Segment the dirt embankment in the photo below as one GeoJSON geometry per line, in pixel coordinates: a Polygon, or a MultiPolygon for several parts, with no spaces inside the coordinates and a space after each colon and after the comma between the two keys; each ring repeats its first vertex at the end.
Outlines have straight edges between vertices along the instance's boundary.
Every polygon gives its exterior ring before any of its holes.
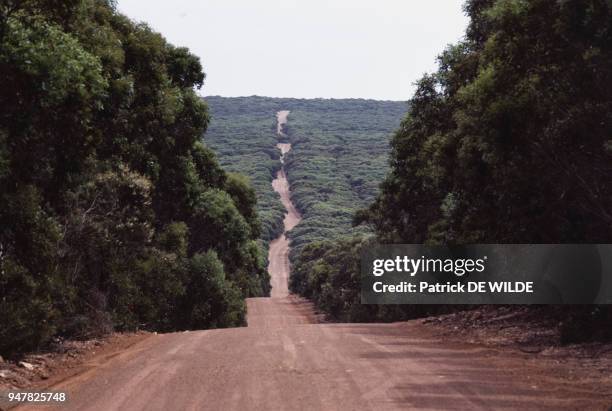
{"type": "MultiPolygon", "coordinates": [[[[38,353],[30,353],[19,359],[11,360],[0,359],[0,392],[10,390],[43,389],[57,385],[63,381],[92,370],[97,366],[104,363],[155,334],[143,332],[135,333],[115,333],[105,337],[82,341],[58,340],[46,350],[38,353]]],[[[0,411],[4,406],[0,404],[0,411]]]]}

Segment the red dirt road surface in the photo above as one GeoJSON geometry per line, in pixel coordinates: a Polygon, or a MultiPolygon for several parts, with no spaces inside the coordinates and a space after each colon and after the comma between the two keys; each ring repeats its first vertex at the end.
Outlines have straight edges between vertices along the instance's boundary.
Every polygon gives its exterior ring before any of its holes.
{"type": "MultiPolygon", "coordinates": [[[[60,409],[86,411],[115,410],[337,410],[451,409],[455,410],[502,409],[517,410],[606,409],[611,404],[597,386],[586,381],[577,382],[558,377],[559,370],[527,357],[480,346],[445,342],[434,336],[430,330],[419,322],[384,324],[318,324],[311,304],[287,293],[288,259],[288,243],[284,235],[270,244],[270,270],[274,287],[272,298],[248,299],[248,327],[154,335],[105,362],[93,365],[89,371],[58,384],[52,389],[69,391],[70,401],[60,409]]],[[[288,211],[285,226],[289,229],[299,221],[300,216],[291,203],[284,171],[280,171],[274,186],[279,192],[288,211]]]]}
{"type": "MultiPolygon", "coordinates": [[[[271,298],[279,298],[289,296],[288,285],[288,281],[290,270],[288,255],[289,251],[289,241],[283,232],[279,237],[271,241],[269,248],[269,261],[268,270],[271,276],[271,283],[272,287],[271,298]]],[[[286,176],[285,169],[281,167],[272,183],[274,190],[279,193],[281,201],[288,213],[284,216],[284,224],[285,232],[289,231],[297,225],[302,217],[291,201],[290,196],[289,184],[286,176]]],[[[282,154],[281,161],[284,162],[284,155],[291,150],[291,145],[287,143],[280,143],[277,145],[282,154]]]]}
{"type": "Polygon", "coordinates": [[[291,112],[287,110],[283,110],[278,112],[277,113],[277,134],[280,136],[284,136],[283,128],[285,124],[286,124],[288,120],[288,116],[291,112]]]}
{"type": "Polygon", "coordinates": [[[558,379],[548,370],[534,365],[527,359],[507,356],[494,350],[468,345],[446,344],[429,335],[422,325],[414,323],[376,324],[315,324],[310,305],[294,297],[249,299],[248,304],[248,327],[243,328],[177,333],[153,336],[88,373],[53,388],[68,391],[71,398],[64,410],[354,410],[441,409],[464,410],[491,409],[555,410],[566,409],[604,409],[605,400],[595,386],[577,385],[558,379]]]}

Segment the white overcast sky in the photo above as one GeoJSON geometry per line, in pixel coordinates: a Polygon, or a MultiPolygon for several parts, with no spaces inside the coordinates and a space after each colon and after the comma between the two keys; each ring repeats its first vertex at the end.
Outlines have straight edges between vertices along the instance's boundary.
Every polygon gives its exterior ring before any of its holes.
{"type": "Polygon", "coordinates": [[[176,46],[185,46],[201,58],[207,77],[202,95],[240,96],[257,95],[278,97],[325,98],[362,98],[408,100],[414,89],[413,83],[424,73],[435,70],[435,58],[446,46],[462,38],[467,22],[461,8],[463,0],[118,0],[118,9],[134,20],[146,22],[176,46]]]}

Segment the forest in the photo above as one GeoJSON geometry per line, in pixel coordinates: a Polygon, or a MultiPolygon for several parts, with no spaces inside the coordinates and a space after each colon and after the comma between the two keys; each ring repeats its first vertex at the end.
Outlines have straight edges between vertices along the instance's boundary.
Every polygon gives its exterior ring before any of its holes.
{"type": "Polygon", "coordinates": [[[271,182],[280,167],[280,152],[276,147],[278,140],[276,133],[276,112],[283,109],[282,100],[263,97],[227,98],[215,96],[210,96],[205,99],[210,111],[211,121],[205,136],[208,145],[215,151],[223,168],[228,171],[241,173],[250,180],[257,194],[257,209],[261,226],[261,239],[265,243],[277,237],[282,231],[282,219],[285,211],[277,195],[271,187],[271,182]]]}
{"type": "MultiPolygon", "coordinates": [[[[306,246],[295,263],[292,279],[293,290],[313,299],[319,308],[337,319],[360,321],[405,319],[445,311],[448,307],[359,307],[359,250],[370,241],[389,243],[463,244],[478,243],[606,243],[612,239],[612,190],[609,183],[612,166],[612,4],[605,0],[569,1],[469,0],[464,7],[470,19],[464,40],[447,48],[438,57],[438,70],[422,77],[409,104],[410,110],[391,140],[390,172],[382,182],[380,192],[373,203],[356,214],[354,223],[372,227],[376,238],[358,238],[344,242],[313,243],[306,246]],[[330,289],[343,291],[330,294],[330,289]]],[[[560,327],[565,341],[612,337],[612,310],[607,306],[595,307],[548,307],[548,317],[560,327]]]]}
{"type": "MultiPolygon", "coordinates": [[[[469,244],[474,243],[609,243],[612,231],[612,187],[612,5],[609,0],[468,0],[464,7],[470,21],[463,40],[440,51],[437,70],[421,77],[409,102],[348,99],[228,98],[198,95],[206,79],[199,59],[187,49],[170,44],[157,32],[118,13],[113,0],[7,0],[0,4],[0,239],[0,355],[10,356],[44,347],[59,339],[92,337],[115,331],[137,330],[168,331],[245,325],[245,298],[269,295],[269,276],[266,270],[267,243],[282,232],[283,208],[270,184],[280,166],[275,112],[291,110],[283,141],[293,144],[285,164],[294,202],[304,218],[289,234],[292,246],[290,290],[311,299],[331,319],[347,321],[394,321],[450,311],[450,307],[360,305],[359,259],[361,250],[373,243],[469,244]]],[[[549,307],[550,318],[558,323],[568,341],[612,337],[612,308],[584,307],[549,307]]]]}
{"type": "Polygon", "coordinates": [[[304,246],[315,241],[337,239],[371,231],[368,227],[352,227],[353,216],[359,208],[367,206],[377,196],[379,184],[388,171],[389,148],[390,137],[407,111],[407,104],[402,102],[347,99],[343,100],[307,100],[298,106],[292,106],[286,132],[292,147],[286,162],[287,176],[291,186],[292,200],[304,217],[299,225],[289,232],[292,248],[291,257],[292,261],[304,246]]]}
{"type": "Polygon", "coordinates": [[[227,98],[212,96],[206,98],[212,117],[205,139],[219,156],[220,162],[225,169],[244,173],[250,178],[257,193],[257,205],[262,227],[263,244],[277,237],[282,230],[283,209],[278,196],[271,187],[271,182],[280,166],[280,153],[275,144],[281,140],[293,144],[286,160],[286,169],[292,192],[292,200],[304,217],[300,224],[288,233],[292,247],[291,256],[295,259],[303,246],[311,242],[373,232],[369,227],[352,227],[354,212],[373,201],[378,191],[378,186],[388,170],[389,141],[392,131],[397,128],[407,109],[405,102],[394,102],[353,99],[300,99],[253,97],[227,98]],[[287,136],[280,138],[276,135],[276,112],[280,110],[290,110],[289,121],[284,131],[287,136]]]}
{"type": "Polygon", "coordinates": [[[0,190],[0,355],[11,356],[27,350],[41,349],[57,339],[91,337],[114,331],[143,329],[160,331],[237,326],[245,323],[245,297],[266,295],[270,288],[264,258],[257,243],[261,229],[257,214],[255,192],[244,176],[225,172],[201,138],[210,120],[207,106],[196,93],[205,79],[199,59],[184,48],[173,46],[145,24],[135,23],[116,11],[114,2],[98,0],[6,0],[0,7],[0,190]]]}

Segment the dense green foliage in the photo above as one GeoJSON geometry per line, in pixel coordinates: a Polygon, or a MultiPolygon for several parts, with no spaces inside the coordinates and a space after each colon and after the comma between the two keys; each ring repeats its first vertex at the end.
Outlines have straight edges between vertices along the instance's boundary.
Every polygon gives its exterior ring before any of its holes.
{"type": "Polygon", "coordinates": [[[187,49],[174,47],[143,24],[136,24],[116,12],[111,2],[100,0],[7,0],[0,4],[0,304],[0,352],[4,354],[38,347],[55,335],[81,337],[110,330],[142,328],[165,330],[230,326],[244,323],[244,297],[266,294],[268,281],[256,241],[260,232],[253,191],[243,177],[224,173],[212,152],[200,140],[208,122],[207,106],[194,92],[205,80],[200,63],[187,49]]]}
{"type": "Polygon", "coordinates": [[[351,223],[355,211],[371,202],[377,193],[379,184],[387,170],[390,133],[397,127],[406,110],[406,103],[351,99],[296,99],[257,97],[236,98],[206,97],[211,109],[212,122],[207,133],[207,141],[217,153],[224,168],[249,175],[258,195],[258,209],[262,225],[262,239],[268,241],[278,236],[282,230],[283,207],[271,186],[271,182],[280,166],[280,152],[275,146],[280,141],[292,143],[292,150],[287,157],[286,166],[294,203],[305,218],[290,234],[294,251],[310,242],[368,230],[353,229],[351,223]],[[280,110],[290,110],[289,121],[285,129],[287,136],[280,139],[276,134],[276,112],[280,110]]]}
{"type": "Polygon", "coordinates": [[[346,320],[394,319],[401,310],[359,306],[358,278],[359,250],[362,234],[373,234],[367,227],[352,228],[352,220],[355,212],[373,201],[378,191],[378,186],[388,170],[389,141],[392,131],[397,128],[406,110],[406,103],[350,99],[342,100],[316,99],[312,100],[253,97],[230,98],[206,97],[211,108],[212,120],[206,136],[210,144],[219,154],[220,161],[225,168],[250,176],[257,191],[259,213],[263,227],[262,240],[268,241],[278,236],[282,230],[284,208],[270,185],[280,165],[279,158],[280,152],[275,146],[280,141],[292,143],[292,149],[286,159],[286,169],[292,192],[292,200],[303,215],[302,221],[288,233],[292,247],[291,256],[294,263],[290,284],[291,290],[312,299],[319,307],[336,318],[346,320]],[[284,138],[276,135],[276,113],[280,110],[290,110],[284,138]],[[333,299],[341,293],[341,299],[333,299]]]}
{"type": "Polygon", "coordinates": [[[292,268],[289,287],[292,291],[312,300],[318,308],[332,317],[344,321],[352,321],[358,318],[367,317],[368,306],[360,305],[360,253],[362,248],[368,242],[358,237],[350,239],[343,239],[336,242],[324,241],[310,243],[303,248],[292,268]]]}
{"type": "MultiPolygon", "coordinates": [[[[290,290],[312,300],[319,310],[327,314],[330,319],[346,322],[357,322],[374,321],[389,322],[409,318],[404,306],[390,305],[369,305],[361,304],[361,252],[376,240],[371,237],[356,236],[351,238],[343,238],[333,241],[322,241],[309,243],[303,247],[292,268],[290,283],[290,290]]],[[[426,313],[429,307],[423,306],[411,307],[410,315],[414,317],[426,313]]]]}
{"type": "Polygon", "coordinates": [[[292,241],[292,258],[305,245],[311,242],[369,232],[365,227],[353,228],[351,223],[356,210],[369,204],[376,196],[379,184],[388,168],[389,139],[392,131],[398,126],[406,110],[406,103],[351,99],[294,99],[257,97],[234,98],[207,97],[212,117],[206,140],[218,154],[223,168],[249,175],[257,193],[263,240],[268,241],[282,233],[282,221],[285,210],[270,185],[280,166],[280,152],[275,146],[279,141],[292,143],[292,149],[286,160],[286,169],[292,192],[292,199],[304,219],[288,234],[292,241]],[[290,110],[289,121],[285,128],[286,137],[277,137],[276,114],[280,110],[290,110]]]}
{"type": "Polygon", "coordinates": [[[472,0],[465,5],[471,20],[465,41],[449,48],[439,57],[439,72],[424,77],[418,84],[410,113],[393,139],[392,169],[368,218],[374,224],[381,239],[396,242],[468,243],[481,242],[515,243],[606,242],[612,238],[612,187],[609,180],[612,167],[612,4],[603,0],[533,1],[511,0],[481,1],[472,0]]]}
{"type": "Polygon", "coordinates": [[[286,160],[287,176],[291,186],[293,202],[303,215],[303,221],[289,233],[292,247],[292,261],[303,246],[312,242],[343,237],[368,232],[364,227],[353,228],[351,223],[355,212],[373,201],[378,191],[378,186],[388,169],[389,138],[393,130],[397,128],[407,108],[405,102],[399,102],[348,99],[344,100],[314,100],[296,101],[286,107],[291,110],[286,132],[293,147],[286,160]]]}
{"type": "Polygon", "coordinates": [[[260,220],[261,238],[266,242],[275,238],[283,231],[282,222],[285,211],[276,192],[271,188],[271,182],[280,166],[280,153],[276,146],[278,139],[276,135],[276,112],[282,109],[282,102],[277,99],[261,97],[227,98],[211,96],[205,98],[210,108],[211,122],[206,135],[206,139],[211,148],[218,154],[220,162],[224,169],[248,176],[257,194],[257,210],[260,220]]]}
{"type": "MultiPolygon", "coordinates": [[[[392,140],[391,171],[382,184],[380,194],[370,208],[357,214],[357,222],[370,222],[381,242],[450,244],[481,243],[515,243],[610,242],[612,230],[612,187],[609,182],[612,168],[612,4],[604,0],[531,0],[470,0],[464,7],[471,20],[464,41],[450,47],[440,56],[438,72],[422,77],[410,105],[410,111],[392,140]]],[[[336,294],[337,302],[326,299],[325,288],[339,283],[359,287],[349,280],[356,272],[343,272],[355,247],[353,243],[308,246],[295,266],[294,290],[314,297],[319,306],[337,318],[355,318],[354,291],[347,290],[336,294]]],[[[595,321],[611,321],[612,310],[571,307],[572,338],[588,338],[587,325],[595,321]]],[[[404,306],[404,317],[417,315],[415,306],[404,306]]],[[[368,312],[359,319],[372,318],[368,312]]]]}
{"type": "Polygon", "coordinates": [[[345,322],[390,322],[421,317],[427,315],[446,313],[461,307],[457,306],[397,305],[367,305],[361,303],[361,255],[363,250],[377,242],[376,238],[371,235],[356,235],[351,237],[340,237],[334,240],[317,241],[306,244],[294,260],[289,284],[291,291],[312,300],[316,307],[327,315],[329,319],[345,322]]]}

